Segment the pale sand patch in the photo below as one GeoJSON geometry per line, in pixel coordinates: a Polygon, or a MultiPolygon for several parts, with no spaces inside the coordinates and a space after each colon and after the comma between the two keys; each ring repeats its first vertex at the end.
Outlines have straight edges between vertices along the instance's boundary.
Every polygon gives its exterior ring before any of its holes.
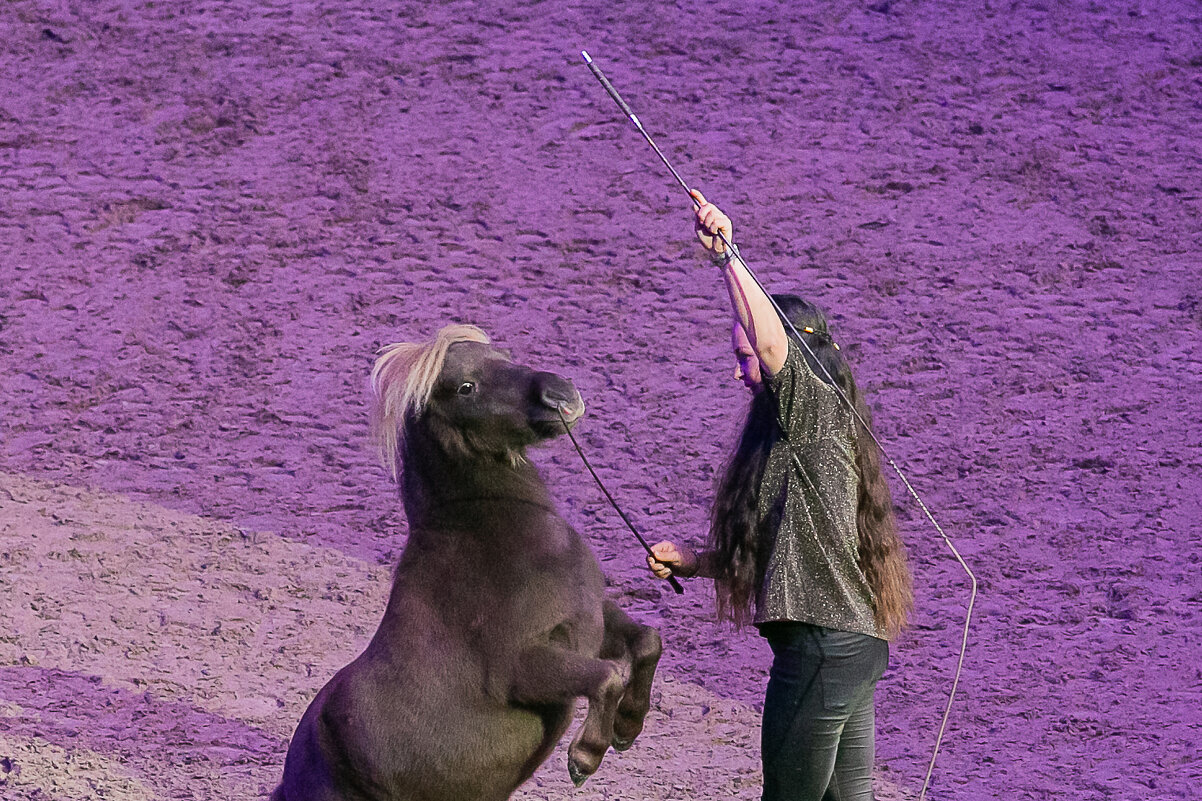
{"type": "Polygon", "coordinates": [[[4,798],[52,798],[58,801],[74,801],[78,799],[122,799],[126,801],[153,801],[158,797],[154,791],[135,778],[130,777],[120,763],[104,755],[78,748],[64,749],[37,737],[23,738],[0,735],[0,786],[4,798]]]}

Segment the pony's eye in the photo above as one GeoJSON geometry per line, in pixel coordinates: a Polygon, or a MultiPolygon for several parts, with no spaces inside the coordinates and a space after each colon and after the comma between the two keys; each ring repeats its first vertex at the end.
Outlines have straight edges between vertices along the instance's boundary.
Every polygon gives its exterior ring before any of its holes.
{"type": "Polygon", "coordinates": [[[457,394],[464,396],[472,394],[476,389],[476,385],[471,382],[464,382],[457,388],[457,394]]]}

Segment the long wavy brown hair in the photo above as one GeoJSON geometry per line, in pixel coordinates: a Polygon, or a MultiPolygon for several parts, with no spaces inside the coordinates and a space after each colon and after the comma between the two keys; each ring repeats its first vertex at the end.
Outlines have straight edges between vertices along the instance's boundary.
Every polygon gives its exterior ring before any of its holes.
{"type": "MultiPolygon", "coordinates": [[[[741,626],[751,621],[756,592],[763,578],[781,518],[780,503],[761,519],[759,512],[760,486],[771,448],[782,436],[777,419],[775,400],[769,392],[760,392],[752,399],[738,444],[719,482],[711,515],[710,549],[714,551],[719,574],[715,583],[719,616],[741,626]]],[[[867,428],[855,423],[855,465],[859,480],[857,511],[858,561],[873,594],[872,603],[876,626],[890,640],[904,628],[913,604],[912,582],[896,523],[890,491],[882,471],[879,451],[867,428]]],[[[829,335],[825,315],[818,307],[794,295],[773,295],[773,299],[805,339],[813,356],[802,347],[802,354],[812,371],[829,384],[828,374],[870,428],[872,415],[852,376],[851,369],[829,335]]]]}

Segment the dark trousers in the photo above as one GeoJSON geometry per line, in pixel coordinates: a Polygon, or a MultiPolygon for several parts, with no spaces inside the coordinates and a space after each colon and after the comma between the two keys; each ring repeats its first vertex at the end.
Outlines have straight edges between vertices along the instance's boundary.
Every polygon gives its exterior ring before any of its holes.
{"type": "Polygon", "coordinates": [[[873,801],[872,777],[875,752],[874,727],[874,689],[888,662],[888,643],[867,635],[833,630],[803,623],[781,622],[761,625],[761,632],[768,640],[774,655],[764,706],[761,746],[764,778],[763,801],[873,801]]]}

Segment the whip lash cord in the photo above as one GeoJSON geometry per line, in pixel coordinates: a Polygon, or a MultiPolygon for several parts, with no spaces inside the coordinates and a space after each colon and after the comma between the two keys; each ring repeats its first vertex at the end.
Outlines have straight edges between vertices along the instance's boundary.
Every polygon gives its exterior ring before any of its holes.
{"type": "MultiPolygon", "coordinates": [[[[892,458],[874,433],[798,331],[747,264],[733,243],[719,230],[716,234],[762,292],[767,296],[778,315],[791,332],[795,340],[808,352],[838,396],[851,412],[879,449],[884,457],[969,578],[971,589],[963,628],[961,645],[951,688],[920,795],[920,801],[924,801],[945,732],[957,690],[966,653],[971,620],[977,593],[976,577],[896,462],[892,458]]],[[[689,197],[695,208],[700,207],[688,185],[670,163],[645,129],[633,111],[585,51],[580,51],[588,68],[625,115],[635,126],[689,197]]]]}
{"type": "MultiPolygon", "coordinates": [[[[564,417],[561,409],[557,407],[556,410],[568,436],[586,467],[605,496],[628,528],[632,532],[649,555],[655,556],[650,546],[641,534],[630,521],[609,492],[592,466],[572,433],[567,421],[564,417]]],[[[667,580],[677,594],[683,594],[683,588],[674,575],[669,575],[667,580]]]]}

